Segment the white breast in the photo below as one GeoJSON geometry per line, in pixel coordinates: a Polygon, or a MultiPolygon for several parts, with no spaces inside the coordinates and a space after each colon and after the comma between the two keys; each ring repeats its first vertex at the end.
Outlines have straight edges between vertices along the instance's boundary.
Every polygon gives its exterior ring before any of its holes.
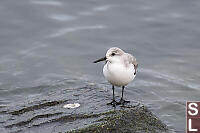
{"type": "Polygon", "coordinates": [[[123,64],[119,63],[111,63],[107,62],[104,66],[103,71],[103,73],[105,77],[112,85],[119,86],[125,86],[134,79],[136,75],[134,75],[135,71],[134,65],[132,64],[131,64],[127,67],[126,68],[123,64]]]}

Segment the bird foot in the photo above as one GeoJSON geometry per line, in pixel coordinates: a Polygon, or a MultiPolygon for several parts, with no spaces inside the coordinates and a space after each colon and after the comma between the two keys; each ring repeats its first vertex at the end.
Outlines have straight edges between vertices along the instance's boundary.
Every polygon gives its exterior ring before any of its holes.
{"type": "Polygon", "coordinates": [[[117,106],[118,105],[122,104],[123,105],[127,103],[130,103],[130,101],[127,101],[122,98],[121,98],[119,102],[117,102],[117,106]]]}
{"type": "Polygon", "coordinates": [[[118,103],[114,100],[110,101],[112,102],[107,103],[107,105],[112,105],[114,108],[117,104],[118,103]]]}

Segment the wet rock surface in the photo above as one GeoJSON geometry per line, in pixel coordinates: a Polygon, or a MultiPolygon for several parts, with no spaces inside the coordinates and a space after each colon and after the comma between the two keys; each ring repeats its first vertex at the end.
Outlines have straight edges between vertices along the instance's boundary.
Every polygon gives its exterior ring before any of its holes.
{"type": "Polygon", "coordinates": [[[112,133],[110,132],[117,133],[131,133],[136,132],[138,133],[151,132],[155,133],[166,132],[168,131],[167,126],[163,123],[154,115],[144,106],[140,106],[139,104],[136,106],[121,106],[121,109],[119,110],[115,110],[104,113],[94,115],[90,115],[90,117],[99,117],[104,115],[104,117],[96,121],[101,123],[93,124],[85,128],[80,129],[76,130],[73,130],[66,133],[95,133],[112,133]]]}
{"type": "MultiPolygon", "coordinates": [[[[2,129],[0,133],[9,132],[41,132],[46,133],[53,132],[136,132],[163,132],[167,131],[167,127],[145,107],[133,101],[125,106],[116,106],[115,108],[106,104],[111,101],[112,97],[111,89],[107,89],[94,85],[90,85],[82,87],[67,89],[63,86],[54,86],[53,91],[49,91],[43,96],[38,95],[33,98],[30,98],[31,100],[21,101],[17,101],[11,106],[5,106],[0,109],[0,125],[2,129]],[[79,103],[80,107],[70,109],[62,107],[65,105],[71,103],[79,103]]],[[[121,97],[116,94],[116,98],[118,101],[121,97]]],[[[41,88],[46,90],[46,87],[41,88]]]]}

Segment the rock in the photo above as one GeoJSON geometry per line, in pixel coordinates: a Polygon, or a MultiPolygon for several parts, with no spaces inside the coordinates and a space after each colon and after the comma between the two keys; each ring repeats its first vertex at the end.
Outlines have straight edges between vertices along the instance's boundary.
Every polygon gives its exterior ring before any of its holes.
{"type": "MultiPolygon", "coordinates": [[[[138,102],[132,101],[125,106],[116,106],[115,108],[106,104],[111,100],[111,93],[106,89],[94,86],[86,86],[86,87],[67,89],[65,88],[56,90],[56,93],[52,93],[52,95],[47,95],[47,97],[43,97],[39,96],[30,102],[27,100],[16,106],[4,108],[0,108],[0,114],[3,116],[1,122],[7,132],[64,132],[75,133],[79,132],[81,133],[102,132],[100,133],[115,132],[119,133],[128,132],[169,132],[166,125],[164,124],[144,106],[140,105],[134,106],[138,102]],[[76,108],[64,108],[65,105],[70,105],[70,107],[78,107],[76,108]]],[[[116,101],[121,97],[116,95],[116,101]]]]}
{"type": "Polygon", "coordinates": [[[83,118],[86,118],[99,117],[103,116],[103,118],[98,119],[95,123],[87,127],[75,130],[72,130],[66,133],[131,133],[135,132],[139,133],[150,132],[158,133],[163,132],[167,132],[168,130],[167,126],[163,123],[144,106],[137,105],[139,106],[122,106],[120,109],[103,113],[98,114],[94,114],[86,116],[83,116],[83,118]]]}

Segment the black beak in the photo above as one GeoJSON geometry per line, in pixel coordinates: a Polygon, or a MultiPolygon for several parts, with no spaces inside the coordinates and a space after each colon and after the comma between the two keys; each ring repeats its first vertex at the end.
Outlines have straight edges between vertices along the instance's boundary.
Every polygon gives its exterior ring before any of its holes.
{"type": "Polygon", "coordinates": [[[101,61],[105,61],[106,59],[106,57],[104,57],[102,58],[97,60],[92,63],[97,63],[101,61]]]}

